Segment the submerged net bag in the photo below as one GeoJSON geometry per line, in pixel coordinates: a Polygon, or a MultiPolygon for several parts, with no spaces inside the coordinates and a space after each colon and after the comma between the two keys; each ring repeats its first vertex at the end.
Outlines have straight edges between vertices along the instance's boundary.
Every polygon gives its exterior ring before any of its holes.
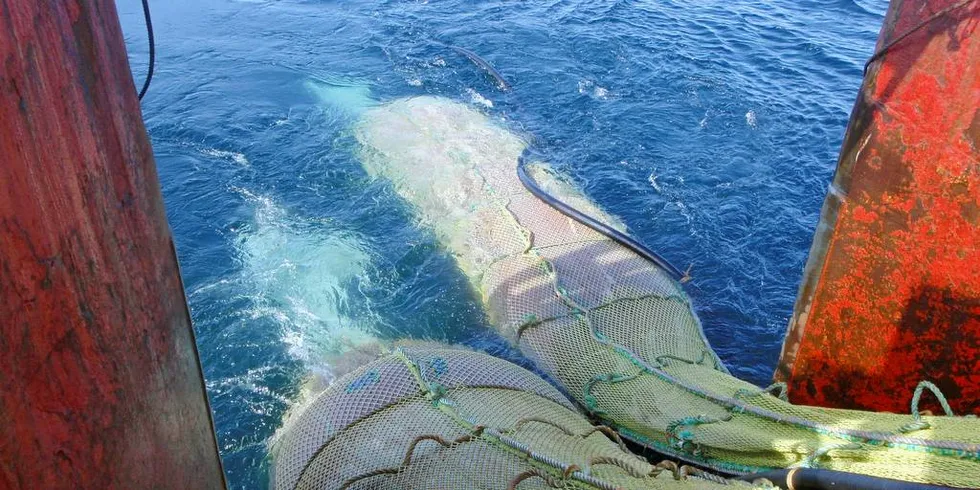
{"type": "MultiPolygon", "coordinates": [[[[785,393],[757,388],[730,375],[709,346],[688,298],[679,284],[662,269],[619,244],[565,216],[527,191],[514,171],[526,143],[475,110],[442,98],[423,97],[398,100],[367,111],[356,130],[366,170],[391,181],[396,191],[415,207],[423,224],[434,231],[482,295],[491,322],[542,369],[554,377],[581,406],[629,439],[673,457],[735,474],[791,467],[818,467],[911,481],[965,487],[980,486],[980,420],[963,417],[904,415],[796,406],[785,401],[785,393]]],[[[526,172],[541,188],[595,219],[623,232],[625,228],[543,164],[530,164],[526,172]]]]}
{"type": "Polygon", "coordinates": [[[480,353],[460,349],[403,347],[344,376],[325,391],[288,423],[280,440],[274,445],[274,489],[503,489],[562,488],[597,489],[713,489],[729,483],[719,477],[697,470],[668,463],[653,465],[629,452],[615,433],[607,427],[594,427],[553,387],[526,370],[508,362],[480,353]]]}

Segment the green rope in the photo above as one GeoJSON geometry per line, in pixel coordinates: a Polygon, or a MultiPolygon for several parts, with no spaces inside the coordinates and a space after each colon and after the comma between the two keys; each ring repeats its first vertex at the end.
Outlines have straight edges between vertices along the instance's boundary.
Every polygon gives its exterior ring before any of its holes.
{"type": "Polygon", "coordinates": [[[732,397],[736,400],[740,400],[744,397],[750,398],[764,394],[772,394],[777,388],[780,392],[775,396],[780,400],[788,402],[788,395],[787,397],[788,388],[786,382],[776,382],[763,389],[756,390],[752,390],[744,388],[737,390],[732,397]]]}
{"type": "Polygon", "coordinates": [[[627,374],[613,373],[602,375],[597,375],[590,379],[585,385],[583,389],[584,395],[584,401],[588,409],[593,413],[599,415],[607,413],[598,408],[598,401],[591,392],[594,385],[599,382],[615,383],[632,380],[638,378],[643,372],[641,371],[633,374],[627,374]]]}
{"type": "Polygon", "coordinates": [[[694,434],[692,430],[679,430],[680,428],[729,421],[733,418],[730,416],[724,419],[720,419],[703,415],[697,416],[687,417],[670,422],[666,428],[666,433],[668,437],[668,444],[676,449],[697,455],[700,454],[700,446],[693,442],[694,434]]]}
{"type": "Polygon", "coordinates": [[[827,456],[830,451],[839,450],[858,450],[862,448],[861,444],[853,443],[840,443],[819,448],[799,463],[790,467],[793,468],[816,468],[820,458],[827,456]]]}
{"type": "Polygon", "coordinates": [[[899,432],[906,433],[931,428],[931,424],[922,419],[919,409],[920,400],[924,390],[928,388],[938,400],[944,411],[947,416],[955,416],[947,400],[938,387],[934,384],[928,381],[920,381],[915,390],[912,398],[910,410],[914,421],[899,428],[899,432]]]}
{"type": "Polygon", "coordinates": [[[668,364],[663,359],[677,360],[692,365],[704,365],[704,363],[707,359],[710,353],[706,350],[702,350],[700,358],[696,361],[686,358],[669,354],[660,355],[655,358],[655,362],[661,367],[667,367],[668,364]]]}

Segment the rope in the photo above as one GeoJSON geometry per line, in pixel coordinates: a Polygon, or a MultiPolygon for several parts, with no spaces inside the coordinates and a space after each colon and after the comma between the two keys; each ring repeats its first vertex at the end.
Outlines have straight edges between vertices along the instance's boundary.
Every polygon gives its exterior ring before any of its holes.
{"type": "Polygon", "coordinates": [[[720,419],[703,415],[687,417],[669,423],[666,427],[665,431],[668,437],[668,442],[676,449],[697,454],[699,453],[699,445],[693,442],[694,434],[692,430],[677,430],[683,427],[694,426],[708,424],[730,421],[733,417],[729,416],[724,419],[720,419]]]}
{"type": "Polygon", "coordinates": [[[655,465],[653,471],[647,476],[655,477],[664,471],[669,471],[675,480],[684,480],[690,477],[700,478],[706,480],[725,485],[730,485],[731,481],[718,475],[688,465],[680,466],[675,462],[670,460],[663,460],[655,465]]]}
{"type": "MultiPolygon", "coordinates": [[[[542,465],[520,475],[511,482],[514,488],[522,481],[528,478],[539,476],[547,481],[559,481],[550,476],[549,470],[561,471],[565,479],[571,479],[586,483],[602,490],[617,490],[615,486],[580,471],[576,471],[572,466],[554,458],[537,453],[526,444],[506,436],[500,431],[480,425],[466,417],[446,396],[445,387],[439,392],[434,391],[434,383],[426,382],[417,362],[409,357],[400,346],[393,352],[393,356],[404,364],[416,379],[420,389],[432,401],[433,405],[465,429],[472,433],[461,437],[473,439],[478,437],[484,441],[506,450],[512,452],[532,464],[542,465]]],[[[376,476],[377,472],[382,470],[378,470],[367,476],[376,476]]],[[[407,453],[405,461],[409,461],[411,456],[407,453]]]]}
{"type": "Polygon", "coordinates": [[[345,490],[358,481],[377,476],[384,475],[395,475],[407,469],[411,462],[413,455],[418,443],[427,440],[431,440],[436,442],[442,446],[448,448],[454,445],[471,441],[481,435],[483,431],[482,426],[478,430],[471,434],[464,435],[452,441],[447,441],[439,435],[435,434],[421,435],[412,440],[409,445],[401,465],[396,468],[388,468],[376,469],[371,471],[351,478],[345,481],[341,486],[341,490],[345,490]]]}
{"type": "Polygon", "coordinates": [[[524,481],[533,478],[541,478],[550,488],[559,488],[561,482],[549,475],[537,469],[531,469],[519,474],[508,483],[507,490],[516,490],[519,484],[524,481]]]}
{"type": "Polygon", "coordinates": [[[917,31],[936,20],[948,14],[973,2],[975,0],[962,0],[937,12],[895,38],[873,54],[866,62],[863,69],[863,75],[866,76],[870,65],[875,61],[879,59],[901,42],[917,31]]]}
{"type": "Polygon", "coordinates": [[[598,408],[598,401],[592,393],[592,389],[595,384],[599,382],[613,383],[634,380],[644,373],[640,371],[633,374],[627,374],[613,373],[602,375],[596,375],[586,383],[583,389],[584,401],[587,407],[593,413],[600,415],[606,412],[598,408]]]}
{"type": "Polygon", "coordinates": [[[678,464],[676,462],[669,460],[663,460],[656,464],[651,472],[649,476],[657,477],[662,471],[668,471],[672,474],[675,479],[680,479],[679,468],[678,464]]]}
{"type": "Polygon", "coordinates": [[[679,474],[682,480],[691,477],[697,478],[724,485],[729,485],[730,483],[728,480],[722,477],[695,467],[685,465],[680,468],[679,474]]]}
{"type": "Polygon", "coordinates": [[[788,402],[788,395],[787,397],[788,388],[786,382],[776,382],[763,389],[757,390],[752,390],[744,388],[737,390],[733,395],[734,400],[739,400],[743,397],[749,397],[749,398],[765,394],[773,394],[774,390],[778,389],[779,391],[778,395],[774,395],[780,400],[788,402]]]}
{"type": "Polygon", "coordinates": [[[421,442],[427,440],[431,440],[436,442],[442,446],[447,448],[453,445],[459,444],[464,442],[468,442],[481,435],[483,431],[483,428],[480,429],[471,434],[467,434],[460,437],[453,441],[447,441],[438,435],[421,435],[412,440],[409,446],[401,466],[403,468],[407,467],[410,463],[416,446],[421,442]]]}
{"type": "Polygon", "coordinates": [[[947,400],[938,387],[934,384],[928,381],[922,381],[917,385],[912,398],[910,410],[914,420],[910,423],[900,428],[899,431],[905,433],[931,428],[930,424],[922,419],[919,409],[920,400],[924,390],[928,388],[937,399],[947,416],[953,416],[954,414],[947,400]]]}
{"type": "Polygon", "coordinates": [[[624,453],[632,454],[626,446],[620,435],[607,425],[599,425],[592,428],[591,430],[580,436],[584,439],[596,432],[600,432],[615,442],[624,453]]]}
{"type": "Polygon", "coordinates": [[[861,445],[856,443],[842,443],[826,446],[819,448],[799,463],[790,467],[791,468],[814,468],[818,464],[819,459],[827,455],[830,451],[839,450],[857,450],[861,449],[861,445]]]}
{"type": "Polygon", "coordinates": [[[599,465],[612,465],[621,469],[634,478],[638,479],[642,479],[647,476],[634,468],[627,462],[615,457],[609,456],[595,456],[597,457],[592,457],[588,460],[587,465],[590,469],[599,465]]]}
{"type": "Polygon", "coordinates": [[[142,4],[148,39],[149,54],[148,69],[144,83],[138,94],[138,100],[141,101],[149,88],[154,71],[155,59],[155,45],[150,10],[148,0],[142,0],[142,4]]]}
{"type": "Polygon", "coordinates": [[[347,480],[341,485],[340,490],[346,490],[359,481],[381,475],[395,475],[402,471],[398,468],[384,468],[380,469],[377,469],[354,477],[347,480]]]}
{"type": "Polygon", "coordinates": [[[663,361],[664,359],[675,360],[683,362],[692,365],[704,365],[704,363],[708,358],[710,354],[707,350],[702,350],[701,357],[696,361],[686,358],[670,354],[665,354],[657,356],[654,360],[659,367],[667,367],[668,363],[663,361]]]}

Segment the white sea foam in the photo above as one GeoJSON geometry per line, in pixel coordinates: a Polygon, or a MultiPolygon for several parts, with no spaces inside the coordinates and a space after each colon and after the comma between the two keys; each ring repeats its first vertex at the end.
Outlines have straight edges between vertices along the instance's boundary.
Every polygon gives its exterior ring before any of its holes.
{"type": "Polygon", "coordinates": [[[648,181],[651,185],[656,191],[661,193],[663,192],[662,188],[657,181],[657,176],[653,173],[651,173],[648,178],[648,181]]]}
{"type": "Polygon", "coordinates": [[[310,364],[318,364],[325,356],[341,352],[350,347],[375,340],[366,322],[348,318],[343,311],[356,282],[370,259],[362,246],[351,237],[324,229],[312,221],[292,216],[271,197],[240,188],[233,188],[254,206],[254,223],[239,230],[236,245],[244,270],[244,281],[253,291],[253,306],[250,313],[253,318],[267,317],[281,327],[283,339],[292,354],[310,364]]]}
{"type": "Polygon", "coordinates": [[[242,166],[248,166],[251,164],[243,153],[242,153],[211,148],[207,148],[200,151],[202,154],[213,157],[231,161],[242,166]]]}
{"type": "Polygon", "coordinates": [[[469,87],[466,91],[470,96],[471,103],[481,105],[488,108],[493,108],[493,102],[488,99],[484,97],[475,90],[469,87]]]}
{"type": "Polygon", "coordinates": [[[580,94],[589,96],[596,99],[603,100],[607,100],[610,94],[608,89],[600,86],[591,80],[582,80],[578,82],[578,90],[580,94]]]}

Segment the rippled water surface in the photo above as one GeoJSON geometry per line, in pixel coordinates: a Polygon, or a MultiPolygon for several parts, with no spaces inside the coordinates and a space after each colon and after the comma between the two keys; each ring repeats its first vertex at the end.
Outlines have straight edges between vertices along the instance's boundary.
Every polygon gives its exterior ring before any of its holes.
{"type": "MultiPolygon", "coordinates": [[[[225,466],[232,489],[267,487],[267,445],[310,371],[330,378],[330,356],[376,338],[433,338],[499,350],[500,341],[487,332],[482,310],[455,264],[386,184],[369,178],[357,161],[351,127],[362,107],[401,96],[436,94],[475,105],[532,142],[533,149],[570,174],[589,195],[628,224],[633,234],[696,278],[688,285],[713,346],[738,376],[761,385],[770,381],[817,218],[865,60],[871,53],[887,2],[880,0],[477,2],[338,2],[290,0],[172,0],[152,2],[157,39],[157,72],[142,108],[152,139],[195,325],[225,466]],[[489,60],[514,87],[502,94],[481,71],[436,41],[467,47],[489,60]]],[[[147,50],[138,0],[117,0],[136,78],[142,82],[147,50]]]]}

